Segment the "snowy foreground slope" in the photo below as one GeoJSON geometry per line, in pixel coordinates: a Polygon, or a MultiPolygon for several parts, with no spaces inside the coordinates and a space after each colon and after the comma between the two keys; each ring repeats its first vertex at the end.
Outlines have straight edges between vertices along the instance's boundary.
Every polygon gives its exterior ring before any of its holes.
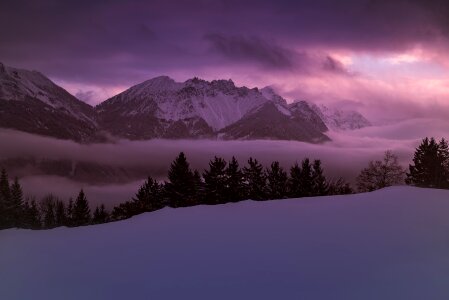
{"type": "Polygon", "coordinates": [[[409,187],[395,187],[367,194],[260,202],[248,201],[217,206],[201,206],[178,209],[165,209],[120,222],[72,229],[62,228],[46,231],[8,230],[0,232],[0,299],[365,299],[449,299],[449,191],[421,189],[409,187]]]}

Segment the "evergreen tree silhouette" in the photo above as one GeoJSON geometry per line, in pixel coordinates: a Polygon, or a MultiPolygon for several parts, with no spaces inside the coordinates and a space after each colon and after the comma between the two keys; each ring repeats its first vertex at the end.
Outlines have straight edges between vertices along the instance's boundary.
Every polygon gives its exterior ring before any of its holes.
{"type": "Polygon", "coordinates": [[[288,180],[288,193],[291,198],[295,198],[300,197],[302,196],[301,181],[301,169],[298,163],[297,162],[291,167],[290,172],[290,176],[288,180]]]}
{"type": "Polygon", "coordinates": [[[88,225],[90,222],[91,218],[89,205],[83,189],[81,189],[77,198],[74,204],[72,218],[73,226],[79,226],[88,225]]]}
{"type": "Polygon", "coordinates": [[[409,165],[409,171],[406,175],[406,183],[420,187],[443,188],[449,188],[449,171],[448,167],[449,163],[449,153],[446,140],[442,139],[438,144],[433,137],[429,139],[430,138],[425,137],[415,151],[412,165],[409,165]]]}
{"type": "Polygon", "coordinates": [[[44,228],[49,229],[56,227],[56,219],[55,212],[56,202],[56,198],[53,194],[49,194],[42,199],[40,203],[40,208],[42,216],[44,228]]]}
{"type": "Polygon", "coordinates": [[[312,168],[312,195],[315,196],[323,196],[328,194],[329,190],[329,185],[324,175],[320,160],[314,160],[312,168]]]}
{"type": "Polygon", "coordinates": [[[9,228],[14,226],[14,220],[12,214],[13,206],[11,202],[11,195],[9,182],[8,175],[4,167],[1,171],[0,180],[0,229],[9,228]]]}
{"type": "Polygon", "coordinates": [[[41,227],[40,214],[35,200],[33,199],[28,198],[24,203],[23,208],[23,214],[21,220],[21,226],[22,228],[31,229],[40,229],[41,227]]]}
{"type": "Polygon", "coordinates": [[[165,183],[165,194],[168,202],[171,207],[178,207],[194,205],[197,201],[196,196],[197,198],[196,191],[197,193],[196,181],[193,173],[190,168],[190,166],[183,152],[181,152],[178,156],[172,163],[169,170],[168,175],[168,179],[169,181],[165,183]]]}
{"type": "Polygon", "coordinates": [[[63,226],[65,226],[67,223],[67,218],[66,209],[63,201],[59,200],[57,200],[55,204],[55,219],[56,227],[63,226]]]}
{"type": "Polygon", "coordinates": [[[235,157],[233,157],[229,162],[227,167],[225,171],[226,175],[225,192],[225,196],[226,202],[236,202],[244,199],[245,195],[244,176],[242,171],[239,166],[239,164],[235,157]]]}
{"type": "Polygon", "coordinates": [[[14,181],[10,188],[11,196],[11,214],[13,221],[13,225],[17,227],[21,227],[21,220],[23,213],[23,193],[21,185],[20,185],[17,177],[15,177],[14,181]]]}
{"type": "Polygon", "coordinates": [[[253,200],[264,200],[266,197],[266,178],[264,172],[263,167],[256,159],[250,158],[248,161],[248,166],[244,166],[243,172],[245,181],[247,197],[253,200]]]}
{"type": "Polygon", "coordinates": [[[312,167],[308,158],[305,158],[302,162],[301,167],[301,171],[299,179],[300,195],[300,197],[306,197],[311,196],[313,191],[312,172],[312,167]]]}
{"type": "Polygon", "coordinates": [[[216,157],[209,162],[209,170],[206,170],[203,175],[204,181],[204,195],[205,203],[209,204],[226,203],[226,187],[227,181],[226,166],[227,164],[225,160],[221,158],[216,157]]]}
{"type": "Polygon", "coordinates": [[[68,227],[74,226],[73,225],[73,209],[74,205],[73,200],[74,199],[70,198],[68,204],[67,203],[66,214],[66,221],[64,225],[68,227]]]}
{"type": "Polygon", "coordinates": [[[193,197],[194,201],[192,205],[199,204],[203,203],[204,193],[204,183],[200,174],[198,170],[194,170],[193,175],[193,187],[194,185],[193,197]]]}
{"type": "Polygon", "coordinates": [[[102,204],[99,206],[97,206],[94,212],[92,221],[94,225],[95,224],[100,224],[105,223],[109,221],[109,215],[105,208],[106,207],[102,204]]]}
{"type": "Polygon", "coordinates": [[[276,161],[271,164],[271,167],[266,169],[267,177],[267,199],[279,199],[286,198],[288,191],[288,178],[287,174],[284,170],[280,165],[278,161],[276,161]]]}
{"type": "Polygon", "coordinates": [[[153,211],[164,207],[165,205],[163,201],[163,186],[156,181],[156,180],[149,176],[142,186],[141,186],[133,199],[135,206],[136,204],[136,209],[139,213],[149,211],[153,211]]]}

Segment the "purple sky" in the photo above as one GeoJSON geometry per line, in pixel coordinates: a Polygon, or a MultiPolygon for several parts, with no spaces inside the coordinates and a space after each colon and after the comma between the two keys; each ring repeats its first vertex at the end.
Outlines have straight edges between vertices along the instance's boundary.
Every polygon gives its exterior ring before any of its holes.
{"type": "Polygon", "coordinates": [[[271,85],[288,100],[303,99],[358,109],[376,122],[421,117],[445,118],[449,111],[449,2],[445,0],[365,0],[227,1],[223,0],[143,1],[71,1],[47,0],[37,1],[3,0],[0,4],[0,61],[8,65],[39,70],[83,100],[95,104],[137,83],[162,74],[168,75],[179,81],[196,76],[206,79],[232,78],[237,85],[260,86],[271,85]]]}

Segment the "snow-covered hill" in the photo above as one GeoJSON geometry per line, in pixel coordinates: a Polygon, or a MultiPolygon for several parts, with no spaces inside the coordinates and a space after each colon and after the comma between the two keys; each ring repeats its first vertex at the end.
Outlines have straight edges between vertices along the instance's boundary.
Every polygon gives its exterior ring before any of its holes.
{"type": "Polygon", "coordinates": [[[444,300],[449,298],[449,191],[400,187],[395,187],[365,194],[257,202],[247,201],[232,204],[174,209],[167,208],[156,212],[144,214],[125,221],[101,225],[69,229],[61,228],[45,231],[15,230],[0,231],[0,298],[9,300],[24,299],[108,299],[324,299],[366,300],[371,299],[444,300]]]}
{"type": "Polygon", "coordinates": [[[39,72],[19,69],[6,66],[0,63],[0,127],[9,128],[61,138],[72,139],[78,141],[87,141],[92,139],[95,134],[97,127],[95,120],[95,113],[92,107],[79,100],[57,85],[39,72]]]}

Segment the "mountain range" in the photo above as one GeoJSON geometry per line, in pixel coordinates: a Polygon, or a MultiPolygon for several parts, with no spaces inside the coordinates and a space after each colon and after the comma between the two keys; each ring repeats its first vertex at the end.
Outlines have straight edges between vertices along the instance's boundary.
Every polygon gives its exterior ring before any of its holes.
{"type": "Polygon", "coordinates": [[[269,87],[259,88],[236,87],[232,80],[219,80],[207,81],[195,77],[184,82],[177,82],[166,76],[157,77],[138,84],[94,107],[82,102],[39,72],[19,69],[6,66],[0,63],[0,127],[16,129],[27,132],[85,143],[94,142],[105,142],[111,136],[133,140],[142,140],[158,138],[177,139],[196,139],[200,138],[219,139],[271,139],[294,140],[316,143],[324,142],[330,140],[325,133],[329,130],[351,130],[365,127],[370,125],[369,121],[356,111],[334,110],[303,101],[288,102],[269,87]]]}

